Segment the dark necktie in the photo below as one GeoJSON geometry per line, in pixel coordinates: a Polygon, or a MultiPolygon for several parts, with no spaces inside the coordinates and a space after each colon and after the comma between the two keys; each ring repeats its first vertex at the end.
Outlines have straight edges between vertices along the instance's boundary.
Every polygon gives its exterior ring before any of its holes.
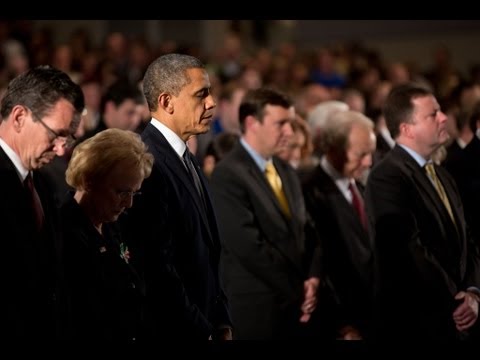
{"type": "Polygon", "coordinates": [[[26,190],[28,201],[31,209],[35,224],[37,233],[42,229],[44,220],[44,214],[40,199],[36,190],[34,186],[33,179],[30,171],[24,181],[24,186],[26,190]]]}
{"type": "Polygon", "coordinates": [[[192,161],[190,153],[188,149],[186,149],[183,155],[183,159],[189,173],[197,191],[202,200],[203,202],[204,200],[204,196],[202,187],[200,179],[198,174],[192,161]]]}
{"type": "Polygon", "coordinates": [[[364,228],[368,229],[367,218],[364,207],[364,202],[360,194],[358,189],[353,181],[352,180],[349,184],[349,190],[352,196],[352,205],[357,213],[364,228]]]}

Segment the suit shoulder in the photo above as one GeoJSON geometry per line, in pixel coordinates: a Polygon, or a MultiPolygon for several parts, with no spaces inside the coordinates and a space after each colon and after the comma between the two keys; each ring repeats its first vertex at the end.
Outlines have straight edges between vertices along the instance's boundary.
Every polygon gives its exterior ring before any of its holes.
{"type": "Polygon", "coordinates": [[[369,177],[375,177],[390,174],[398,174],[404,172],[402,161],[393,156],[389,152],[383,159],[373,166],[371,171],[369,177]]]}

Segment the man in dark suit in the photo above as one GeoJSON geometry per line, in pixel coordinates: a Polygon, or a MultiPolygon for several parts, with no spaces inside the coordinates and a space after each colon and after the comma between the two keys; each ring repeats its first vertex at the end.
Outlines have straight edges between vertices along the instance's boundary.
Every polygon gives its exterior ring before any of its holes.
{"type": "Polygon", "coordinates": [[[449,139],[445,124],[447,119],[434,96],[428,89],[412,84],[405,84],[392,90],[387,99],[384,112],[388,128],[397,145],[371,172],[366,189],[366,205],[370,223],[370,229],[376,251],[378,270],[376,289],[376,338],[385,340],[389,338],[417,340],[450,340],[467,337],[478,317],[480,274],[480,260],[478,250],[467,233],[461,200],[454,181],[444,169],[432,163],[431,155],[449,139]]]}
{"type": "Polygon", "coordinates": [[[243,135],[240,141],[215,169],[211,177],[212,191],[218,215],[222,241],[221,266],[222,279],[231,305],[232,318],[235,330],[235,339],[272,339],[297,337],[306,331],[306,325],[316,305],[316,296],[319,280],[318,248],[315,243],[311,254],[305,254],[305,234],[306,214],[299,181],[292,167],[275,156],[281,146],[287,146],[289,138],[292,134],[291,122],[295,116],[291,101],[281,93],[268,89],[259,89],[246,94],[240,106],[239,117],[243,135]],[[302,261],[305,255],[317,260],[309,263],[306,270],[302,261]]]}
{"type": "Polygon", "coordinates": [[[232,335],[227,301],[219,281],[218,270],[220,243],[215,214],[210,199],[207,181],[186,145],[190,137],[207,132],[212,120],[216,104],[211,94],[209,77],[202,63],[194,57],[176,54],[169,54],[160,57],[151,64],[145,73],[143,90],[153,119],[142,133],[142,138],[155,158],[152,174],[143,184],[141,192],[123,221],[132,256],[133,264],[145,280],[146,292],[146,336],[149,341],[171,339],[205,340],[209,339],[217,340],[230,339],[232,335]]]}
{"type": "Polygon", "coordinates": [[[319,307],[322,323],[328,335],[342,339],[352,339],[367,338],[370,321],[373,290],[373,247],[369,238],[362,195],[363,186],[359,181],[370,168],[375,147],[375,139],[373,122],[363,114],[353,111],[346,111],[333,114],[326,122],[322,130],[322,143],[323,155],[318,166],[306,178],[303,184],[303,189],[307,210],[315,224],[321,240],[324,263],[324,276],[329,279],[327,287],[323,287],[319,297],[321,301],[319,307]]]}
{"type": "Polygon", "coordinates": [[[53,200],[53,191],[37,170],[50,161],[57,155],[62,155],[78,125],[84,105],[83,95],[79,86],[73,83],[65,73],[49,67],[38,67],[19,76],[10,82],[2,101],[0,131],[0,177],[2,181],[2,189],[0,193],[0,226],[3,253],[1,279],[5,293],[1,325],[2,331],[2,340],[6,343],[17,342],[51,344],[59,335],[58,323],[61,297],[59,291],[61,276],[60,244],[58,230],[58,219],[53,200]]]}
{"type": "Polygon", "coordinates": [[[463,140],[466,147],[460,148],[453,160],[448,162],[442,163],[454,178],[458,187],[464,207],[465,217],[473,236],[480,246],[480,223],[478,220],[478,215],[480,204],[480,139],[476,134],[480,128],[480,102],[478,102],[471,111],[465,114],[468,131],[463,130],[463,140]]]}

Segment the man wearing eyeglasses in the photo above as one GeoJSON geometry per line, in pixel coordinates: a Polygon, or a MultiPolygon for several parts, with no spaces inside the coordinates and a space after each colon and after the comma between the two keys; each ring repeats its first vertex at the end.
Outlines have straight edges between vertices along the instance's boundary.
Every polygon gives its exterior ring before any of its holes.
{"type": "Polygon", "coordinates": [[[84,105],[83,95],[79,86],[73,83],[65,73],[47,66],[41,66],[22,74],[10,82],[2,101],[0,113],[2,118],[0,125],[0,176],[2,183],[0,194],[0,224],[3,256],[0,280],[5,293],[1,325],[2,340],[8,343],[17,342],[51,344],[59,333],[58,321],[61,299],[58,289],[60,277],[59,238],[56,226],[58,222],[52,196],[52,191],[37,170],[49,162],[57,155],[63,154],[79,121],[84,105]]]}

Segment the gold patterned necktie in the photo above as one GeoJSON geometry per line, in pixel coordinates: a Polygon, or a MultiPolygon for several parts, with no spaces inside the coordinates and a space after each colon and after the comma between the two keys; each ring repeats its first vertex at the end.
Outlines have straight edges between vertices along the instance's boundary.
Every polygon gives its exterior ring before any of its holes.
{"type": "Polygon", "coordinates": [[[436,174],[436,172],[433,163],[427,163],[425,166],[426,171],[428,175],[432,181],[436,190],[438,194],[449,214],[454,224],[455,224],[455,221],[451,207],[448,197],[442,184],[436,174]]]}
{"type": "Polygon", "coordinates": [[[289,218],[291,215],[287,199],[283,190],[282,185],[281,179],[276,170],[272,161],[266,163],[265,174],[268,181],[277,199],[278,200],[283,211],[289,218]]]}

